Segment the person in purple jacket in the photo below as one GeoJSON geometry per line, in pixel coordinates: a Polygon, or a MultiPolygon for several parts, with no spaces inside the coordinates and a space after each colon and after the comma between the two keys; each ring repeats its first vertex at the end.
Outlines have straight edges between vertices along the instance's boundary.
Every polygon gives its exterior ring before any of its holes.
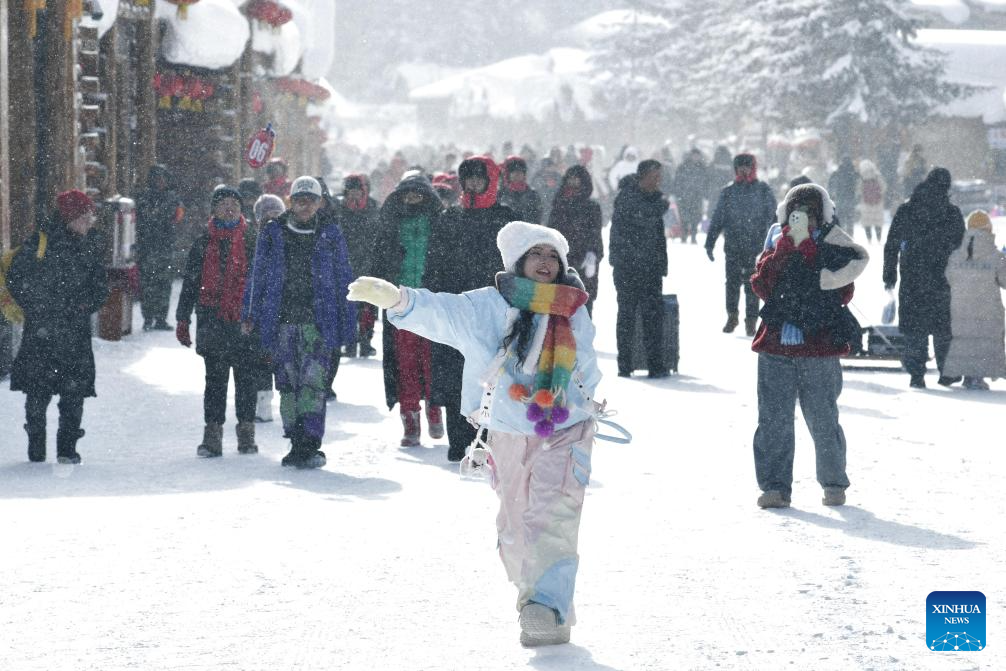
{"type": "Polygon", "coordinates": [[[242,314],[243,329],[248,333],[257,328],[263,349],[271,355],[277,387],[280,393],[280,410],[285,436],[291,440],[291,451],[282,459],[282,465],[300,468],[319,468],[326,464],[326,456],[320,449],[325,430],[327,374],[333,357],[339,348],[356,342],[356,309],[346,298],[349,282],[353,279],[345,241],[335,221],[321,215],[322,191],[319,181],[309,176],[301,176],[292,183],[289,210],[266,224],[259,234],[252,273],[246,285],[242,314]]]}

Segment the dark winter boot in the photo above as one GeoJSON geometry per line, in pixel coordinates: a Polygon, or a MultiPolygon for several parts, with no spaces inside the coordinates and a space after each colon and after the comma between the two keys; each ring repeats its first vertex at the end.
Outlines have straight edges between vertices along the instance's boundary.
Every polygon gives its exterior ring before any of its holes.
{"type": "Polygon", "coordinates": [[[732,312],[728,314],[728,319],[725,325],[722,330],[723,333],[732,333],[739,323],[738,313],[732,312]]]}
{"type": "Polygon", "coordinates": [[[464,458],[466,451],[466,446],[460,446],[450,445],[448,451],[447,456],[448,462],[460,462],[464,458]]]}
{"type": "Polygon", "coordinates": [[[373,357],[378,353],[371,343],[374,333],[372,329],[369,329],[363,334],[359,343],[359,356],[365,358],[373,357]]]}
{"type": "Polygon", "coordinates": [[[81,464],[81,458],[75,448],[78,440],[85,435],[85,430],[77,428],[75,429],[61,429],[57,431],[57,461],[61,464],[81,464]]]}
{"type": "Polygon", "coordinates": [[[219,457],[222,456],[222,434],[223,428],[222,424],[216,423],[207,423],[204,428],[204,433],[202,442],[197,449],[197,456],[205,458],[219,457]]]}
{"type": "Polygon", "coordinates": [[[282,467],[300,467],[300,464],[304,461],[306,454],[302,438],[296,437],[291,439],[291,447],[289,453],[282,458],[281,463],[282,467]]]}
{"type": "Polygon", "coordinates": [[[428,423],[428,428],[429,436],[434,439],[441,439],[445,434],[445,429],[441,409],[439,406],[431,405],[427,405],[426,411],[428,423]]]}
{"type": "Polygon", "coordinates": [[[350,358],[356,358],[357,356],[358,348],[356,343],[351,343],[353,344],[346,345],[343,350],[343,356],[350,358]]]}
{"type": "Polygon", "coordinates": [[[745,332],[748,337],[753,337],[756,333],[757,317],[745,317],[745,332]]]}
{"type": "Polygon", "coordinates": [[[404,433],[400,443],[401,447],[416,447],[420,446],[421,428],[420,411],[405,411],[400,414],[403,425],[404,433]]]}
{"type": "Polygon", "coordinates": [[[28,436],[28,459],[32,462],[44,462],[46,459],[46,430],[44,425],[40,427],[33,427],[26,423],[24,426],[28,436]]]}
{"type": "Polygon", "coordinates": [[[258,453],[258,449],[255,443],[255,426],[254,422],[239,422],[235,427],[238,445],[237,448],[239,453],[244,454],[254,454],[258,453]]]}
{"type": "Polygon", "coordinates": [[[303,440],[304,454],[303,458],[295,466],[300,469],[317,469],[325,466],[327,462],[326,456],[324,452],[320,450],[321,439],[312,437],[305,437],[303,440]]]}

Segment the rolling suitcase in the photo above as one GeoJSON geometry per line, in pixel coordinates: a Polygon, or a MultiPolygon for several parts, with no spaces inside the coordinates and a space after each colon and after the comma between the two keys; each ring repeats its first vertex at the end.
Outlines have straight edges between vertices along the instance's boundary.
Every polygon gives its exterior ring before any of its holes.
{"type": "MultiPolygon", "coordinates": [[[[679,306],[676,294],[667,294],[662,296],[663,314],[663,336],[664,362],[668,369],[674,372],[678,372],[679,356],[679,306]]],[[[648,370],[648,364],[643,337],[642,316],[637,314],[633,341],[632,356],[632,365],[634,370],[648,370]]]]}
{"type": "Polygon", "coordinates": [[[898,326],[878,325],[867,326],[867,346],[866,357],[899,359],[905,350],[904,337],[898,326]]]}

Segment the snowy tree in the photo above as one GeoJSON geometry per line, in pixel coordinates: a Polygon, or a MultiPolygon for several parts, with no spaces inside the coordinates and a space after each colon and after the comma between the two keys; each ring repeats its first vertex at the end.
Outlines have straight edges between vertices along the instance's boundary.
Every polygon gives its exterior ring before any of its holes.
{"type": "Polygon", "coordinates": [[[945,67],[943,54],[920,46],[912,40],[922,23],[906,14],[906,3],[898,0],[849,0],[835,3],[816,0],[753,0],[738,21],[733,23],[725,61],[737,63],[734,92],[736,102],[776,126],[805,125],[827,127],[849,118],[873,126],[912,124],[927,117],[940,105],[963,93],[962,87],[943,81],[945,67]]]}
{"type": "Polygon", "coordinates": [[[911,123],[927,117],[939,105],[965,92],[964,88],[944,81],[944,59],[941,53],[921,47],[912,40],[922,23],[908,15],[902,0],[849,0],[843,3],[814,0],[722,0],[710,4],[685,0],[639,0],[635,5],[640,14],[661,19],[648,21],[643,31],[637,23],[624,23],[596,46],[594,60],[601,103],[609,113],[637,110],[641,115],[657,111],[690,115],[708,125],[726,121],[737,127],[744,117],[763,121],[767,127],[830,126],[853,119],[874,126],[911,123]]]}

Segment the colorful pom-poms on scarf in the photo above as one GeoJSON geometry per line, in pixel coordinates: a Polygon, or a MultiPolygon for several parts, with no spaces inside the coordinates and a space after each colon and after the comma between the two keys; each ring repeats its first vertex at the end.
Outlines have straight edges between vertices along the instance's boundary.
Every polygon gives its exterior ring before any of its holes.
{"type": "Polygon", "coordinates": [[[514,383],[509,388],[508,392],[511,399],[515,401],[521,402],[530,396],[530,391],[526,386],[518,383],[514,383]]]}
{"type": "Polygon", "coordinates": [[[545,408],[551,408],[556,398],[548,389],[542,389],[535,393],[532,400],[537,404],[545,408]]]}
{"type": "Polygon", "coordinates": [[[532,422],[538,422],[546,417],[545,411],[542,407],[535,403],[531,403],[527,408],[526,415],[527,419],[532,422]]]}
{"type": "Polygon", "coordinates": [[[561,406],[553,406],[551,413],[551,420],[556,424],[562,424],[568,420],[570,414],[568,408],[560,405],[561,406]]]}
{"type": "Polygon", "coordinates": [[[554,431],[554,426],[553,422],[547,419],[542,419],[534,425],[536,435],[542,438],[546,438],[552,435],[554,431]]]}

